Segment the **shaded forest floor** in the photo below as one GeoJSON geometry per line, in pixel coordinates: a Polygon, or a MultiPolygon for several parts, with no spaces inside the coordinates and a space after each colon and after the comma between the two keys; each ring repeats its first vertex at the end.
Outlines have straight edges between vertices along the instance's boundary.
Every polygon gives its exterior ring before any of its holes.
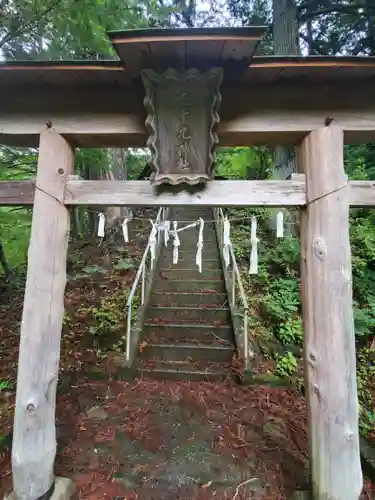
{"type": "MultiPolygon", "coordinates": [[[[262,386],[242,387],[235,384],[230,376],[224,383],[155,381],[140,379],[128,381],[116,380],[115,374],[121,367],[122,336],[125,330],[124,318],[116,313],[125,303],[127,292],[132,282],[143,244],[142,222],[138,228],[138,245],[130,246],[125,255],[121,249],[108,251],[108,247],[83,247],[71,254],[69,267],[70,279],[66,293],[66,314],[62,343],[60,377],[57,401],[57,433],[58,445],[56,473],[74,479],[77,486],[77,499],[93,500],[119,498],[147,500],[204,500],[212,499],[229,500],[250,498],[266,500],[285,500],[294,489],[308,487],[307,431],[305,398],[297,390],[262,386]],[[99,327],[101,323],[112,331],[109,339],[105,337],[99,327]],[[108,344],[117,346],[117,350],[108,350],[108,344]],[[104,317],[97,314],[97,310],[106,311],[104,317]]],[[[22,309],[22,282],[18,287],[1,284],[0,331],[0,380],[7,381],[7,387],[0,392],[0,496],[11,489],[10,445],[14,405],[20,321],[22,309]]],[[[367,482],[361,499],[368,500],[375,497],[375,488],[367,482]]]]}

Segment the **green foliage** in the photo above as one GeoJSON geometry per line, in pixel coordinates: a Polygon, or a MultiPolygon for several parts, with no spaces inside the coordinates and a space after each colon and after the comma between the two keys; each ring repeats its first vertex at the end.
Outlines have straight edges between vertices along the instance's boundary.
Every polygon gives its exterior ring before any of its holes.
{"type": "Polygon", "coordinates": [[[90,334],[95,337],[99,337],[111,335],[119,333],[120,329],[125,327],[124,323],[126,299],[125,294],[121,294],[118,296],[111,296],[102,298],[98,307],[94,306],[82,309],[82,312],[92,317],[92,323],[88,330],[90,334]]]}
{"type": "Polygon", "coordinates": [[[272,322],[276,323],[289,321],[295,314],[299,312],[300,306],[300,298],[299,285],[298,280],[279,277],[271,281],[270,285],[268,289],[268,293],[265,297],[265,305],[266,311],[272,322]]]}
{"type": "Polygon", "coordinates": [[[82,269],[82,272],[86,274],[93,274],[100,273],[104,273],[106,272],[105,269],[97,265],[92,265],[94,266],[87,266],[82,269]]]}
{"type": "Polygon", "coordinates": [[[300,242],[298,238],[291,236],[286,236],[285,238],[278,240],[271,252],[267,252],[264,257],[265,264],[269,263],[274,272],[280,272],[291,277],[295,277],[299,274],[300,254],[300,242]]]}
{"type": "Polygon", "coordinates": [[[280,324],[277,329],[277,335],[283,345],[292,343],[295,344],[300,344],[303,339],[303,333],[302,322],[301,317],[297,316],[296,318],[289,319],[284,323],[280,324]]]}
{"type": "Polygon", "coordinates": [[[357,359],[357,385],[360,408],[360,430],[365,436],[369,431],[373,431],[375,422],[375,413],[373,395],[372,397],[375,381],[375,348],[371,347],[369,348],[363,348],[358,352],[357,359]]]}
{"type": "Polygon", "coordinates": [[[128,270],[133,268],[134,266],[133,262],[129,259],[121,259],[112,267],[117,270],[128,270]]]}
{"type": "Polygon", "coordinates": [[[236,147],[234,148],[220,148],[217,153],[216,160],[216,174],[231,179],[264,179],[270,173],[271,167],[271,157],[268,151],[260,148],[250,148],[236,147]]]}
{"type": "Polygon", "coordinates": [[[297,370],[298,363],[296,357],[289,350],[284,356],[276,355],[276,364],[275,375],[285,378],[291,377],[297,370]]]}
{"type": "MultiPolygon", "coordinates": [[[[96,344],[99,339],[105,339],[110,340],[110,344],[111,348],[120,349],[125,339],[127,310],[126,306],[129,290],[123,292],[119,292],[110,296],[102,298],[98,306],[91,306],[87,308],[83,308],[78,312],[86,314],[91,319],[90,323],[89,332],[96,344]]],[[[136,318],[139,301],[138,297],[134,296],[133,305],[131,313],[132,324],[136,318]]]]}
{"type": "Polygon", "coordinates": [[[374,332],[375,322],[375,296],[374,300],[370,303],[368,307],[364,307],[360,308],[356,302],[354,302],[354,313],[355,329],[355,333],[357,337],[363,337],[368,338],[374,332]]]}
{"type": "Polygon", "coordinates": [[[10,383],[6,380],[0,380],[0,394],[2,391],[9,390],[11,388],[10,383]]]}
{"type": "Polygon", "coordinates": [[[159,15],[159,9],[156,2],[141,0],[136,2],[119,0],[51,0],[20,0],[15,3],[9,2],[0,2],[0,46],[7,58],[28,59],[69,59],[73,58],[92,59],[100,55],[103,59],[114,58],[115,54],[106,34],[109,29],[138,28],[148,26],[153,16],[159,15]]]}
{"type": "MultiPolygon", "coordinates": [[[[10,268],[14,269],[26,262],[31,225],[31,214],[28,209],[15,207],[0,207],[0,226],[1,230],[0,235],[4,247],[4,251],[9,264],[10,268]]],[[[0,268],[0,274],[4,271],[0,268]]]]}

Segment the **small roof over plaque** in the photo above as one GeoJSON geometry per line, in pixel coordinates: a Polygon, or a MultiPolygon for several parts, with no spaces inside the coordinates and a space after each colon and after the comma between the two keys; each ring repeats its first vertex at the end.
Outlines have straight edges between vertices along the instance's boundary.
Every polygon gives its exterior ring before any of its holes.
{"type": "Polygon", "coordinates": [[[133,78],[139,76],[142,69],[148,68],[158,71],[165,71],[169,66],[180,71],[192,68],[196,68],[203,71],[213,67],[222,67],[234,62],[248,65],[259,43],[263,38],[266,28],[261,26],[254,26],[241,28],[210,28],[168,29],[161,28],[149,29],[115,31],[109,32],[109,36],[120,58],[124,63],[126,68],[133,78]]]}

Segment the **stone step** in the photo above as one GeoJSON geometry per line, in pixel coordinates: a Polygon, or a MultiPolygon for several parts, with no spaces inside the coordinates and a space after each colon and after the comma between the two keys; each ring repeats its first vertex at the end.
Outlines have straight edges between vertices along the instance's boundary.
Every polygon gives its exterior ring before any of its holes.
{"type": "Polygon", "coordinates": [[[213,220],[213,212],[211,208],[200,207],[194,208],[183,208],[185,207],[177,208],[171,208],[169,216],[172,220],[194,220],[200,217],[205,218],[208,220],[213,220]]]}
{"type": "MultiPolygon", "coordinates": [[[[198,233],[200,228],[200,220],[199,222],[200,217],[198,215],[196,218],[192,218],[192,220],[180,218],[178,219],[171,219],[172,224],[171,227],[173,231],[173,222],[176,221],[177,223],[177,229],[185,228],[185,226],[192,226],[179,232],[179,236],[185,234],[192,234],[194,231],[198,233]]],[[[215,234],[216,223],[211,220],[208,220],[203,217],[204,223],[204,234],[215,234]]]]}
{"type": "MultiPolygon", "coordinates": [[[[180,231],[178,231],[179,238],[186,235],[199,235],[200,223],[197,223],[197,225],[184,229],[187,226],[197,221],[197,218],[192,221],[186,220],[177,220],[177,229],[183,229],[180,231]]],[[[216,235],[216,226],[214,222],[204,222],[204,228],[203,232],[204,236],[211,236],[216,235]]],[[[171,222],[171,231],[173,231],[173,219],[171,222]]]]}
{"type": "Polygon", "coordinates": [[[145,324],[154,323],[155,320],[168,323],[179,323],[184,324],[199,323],[217,325],[222,325],[229,324],[230,320],[230,311],[228,307],[218,308],[188,307],[184,306],[180,307],[166,307],[161,306],[157,307],[151,307],[147,308],[146,315],[145,324]]]}
{"type": "Polygon", "coordinates": [[[174,293],[186,292],[217,293],[224,293],[226,292],[224,280],[212,280],[208,279],[184,280],[185,281],[177,280],[167,280],[157,277],[156,276],[154,288],[153,292],[176,292],[174,293]]]}
{"type": "MultiPolygon", "coordinates": [[[[183,246],[179,248],[179,255],[178,262],[186,260],[195,263],[195,261],[197,250],[196,243],[195,245],[183,246]]],[[[207,245],[203,248],[202,255],[202,261],[216,259],[221,263],[220,257],[220,253],[218,245],[207,245]]],[[[164,248],[160,257],[160,262],[173,262],[173,250],[171,246],[167,248],[164,248]]]]}
{"type": "Polygon", "coordinates": [[[188,269],[177,268],[160,268],[158,275],[160,279],[168,281],[171,280],[179,280],[183,281],[188,280],[195,280],[208,279],[214,281],[218,280],[219,281],[223,279],[223,273],[221,269],[213,269],[205,268],[202,262],[202,273],[200,273],[197,267],[188,269]]]}
{"type": "Polygon", "coordinates": [[[181,293],[177,294],[174,292],[161,292],[163,293],[156,292],[151,295],[150,306],[178,306],[182,307],[186,306],[207,307],[226,307],[228,304],[228,298],[226,293],[207,293],[205,294],[197,292],[193,293],[181,293]]]}
{"type": "MultiPolygon", "coordinates": [[[[169,255],[167,254],[161,259],[159,264],[161,268],[166,269],[191,269],[197,270],[195,258],[195,253],[191,253],[188,258],[179,259],[178,263],[173,265],[172,254],[169,255]]],[[[221,262],[218,255],[216,258],[202,258],[202,271],[210,269],[221,269],[221,262]]]]}
{"type": "MultiPolygon", "coordinates": [[[[178,234],[181,244],[190,241],[195,241],[196,245],[198,238],[199,234],[199,230],[198,226],[193,228],[187,229],[179,232],[178,234]]],[[[203,239],[204,245],[209,241],[217,242],[216,233],[213,228],[209,228],[205,226],[203,234],[203,239]]],[[[170,239],[170,242],[173,237],[173,235],[170,239]]],[[[171,247],[173,245],[170,243],[171,247]]]]}
{"type": "Polygon", "coordinates": [[[144,325],[142,335],[142,339],[150,343],[178,343],[183,342],[188,343],[213,344],[215,340],[220,344],[233,343],[233,330],[231,325],[224,325],[218,326],[206,324],[167,324],[160,322],[150,323],[144,325]]]}
{"type": "MultiPolygon", "coordinates": [[[[196,253],[197,249],[198,237],[193,236],[185,237],[180,239],[179,254],[185,252],[196,253]]],[[[218,251],[219,249],[218,244],[216,238],[204,238],[204,245],[202,251],[202,257],[205,256],[214,254],[216,257],[219,253],[218,251]],[[214,253],[215,249],[217,251],[214,253]]],[[[167,253],[173,254],[173,243],[171,240],[168,244],[167,253]]]]}
{"type": "Polygon", "coordinates": [[[201,217],[204,221],[204,228],[205,230],[209,229],[213,230],[216,226],[211,215],[203,215],[197,214],[195,215],[184,215],[170,216],[169,219],[172,222],[171,229],[173,229],[173,222],[176,221],[178,225],[178,228],[197,222],[197,225],[193,227],[185,230],[190,231],[199,228],[200,222],[198,222],[201,217]]]}
{"type": "Polygon", "coordinates": [[[227,363],[199,362],[201,363],[179,362],[169,362],[142,360],[139,365],[139,371],[142,377],[158,380],[163,380],[167,379],[185,381],[221,381],[231,377],[231,371],[230,373],[231,364],[227,363]]]}
{"type": "Polygon", "coordinates": [[[234,350],[233,346],[213,345],[200,345],[178,344],[164,344],[149,344],[144,347],[142,353],[142,359],[145,359],[157,361],[170,361],[175,362],[179,361],[194,362],[206,361],[221,362],[230,362],[233,356],[234,350]]]}

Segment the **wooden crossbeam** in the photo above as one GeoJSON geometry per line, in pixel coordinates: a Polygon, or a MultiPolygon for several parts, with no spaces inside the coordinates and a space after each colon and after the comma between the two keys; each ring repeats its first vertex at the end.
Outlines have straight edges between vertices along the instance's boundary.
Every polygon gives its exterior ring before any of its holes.
{"type": "Polygon", "coordinates": [[[144,206],[243,206],[249,205],[262,206],[274,206],[281,205],[290,206],[303,205],[305,201],[305,181],[297,180],[292,182],[288,181],[212,181],[201,187],[179,186],[169,186],[153,187],[149,181],[71,181],[67,183],[65,194],[65,203],[70,204],[108,205],[110,201],[113,205],[144,206]]]}
{"type": "MultiPolygon", "coordinates": [[[[372,83],[361,82],[356,84],[356,93],[350,85],[315,85],[313,89],[300,83],[283,85],[223,86],[218,133],[221,146],[250,146],[256,144],[299,144],[309,132],[332,120],[343,129],[345,143],[367,142],[375,139],[375,103],[372,83]]],[[[49,85],[34,89],[29,87],[11,89],[0,97],[0,143],[8,145],[37,146],[40,132],[47,123],[72,144],[79,147],[146,147],[148,134],[144,123],[146,112],[143,104],[144,92],[138,84],[125,89],[121,86],[99,85],[92,88],[81,86],[64,88],[60,86],[49,85]]]]}
{"type": "MultiPolygon", "coordinates": [[[[11,146],[37,147],[40,131],[46,124],[52,124],[54,129],[75,146],[85,148],[116,147],[146,147],[148,135],[141,117],[119,112],[105,113],[70,113],[25,115],[0,114],[0,143],[11,146]]],[[[243,116],[223,119],[218,127],[219,144],[226,147],[264,145],[298,145],[309,132],[323,125],[328,116],[324,111],[286,110],[277,111],[251,110],[243,116]]],[[[351,111],[335,111],[334,116],[335,122],[343,128],[345,144],[354,144],[375,141],[375,110],[369,109],[356,114],[351,111]]]]}
{"type": "Polygon", "coordinates": [[[35,183],[34,179],[29,181],[0,181],[0,206],[26,206],[33,205],[34,199],[35,187],[35,183]]]}
{"type": "MultiPolygon", "coordinates": [[[[298,176],[290,180],[284,181],[214,181],[207,183],[203,188],[191,187],[162,186],[158,188],[153,187],[149,181],[90,181],[69,177],[66,183],[64,194],[64,204],[69,205],[126,206],[215,206],[232,207],[255,206],[304,206],[306,202],[306,188],[304,176],[298,176]]],[[[33,205],[35,186],[35,181],[0,181],[0,206],[28,206],[33,205]]],[[[350,181],[350,207],[368,207],[375,206],[375,181],[350,181]]]]}

